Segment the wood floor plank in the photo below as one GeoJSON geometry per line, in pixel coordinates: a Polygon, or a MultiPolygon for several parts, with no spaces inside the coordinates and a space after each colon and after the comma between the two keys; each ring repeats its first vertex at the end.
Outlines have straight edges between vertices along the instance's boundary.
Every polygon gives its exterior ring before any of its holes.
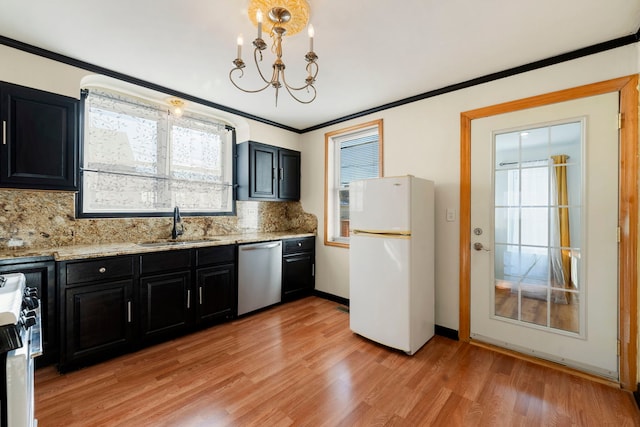
{"type": "Polygon", "coordinates": [[[640,426],[640,414],[630,393],[491,350],[436,336],[413,356],[389,349],[354,334],[349,330],[349,315],[327,300],[310,297],[201,331],[61,376],[52,366],[36,370],[36,415],[42,427],[71,426],[178,426],[182,427],[243,426],[415,426],[433,425],[512,426],[518,425],[640,426]]]}

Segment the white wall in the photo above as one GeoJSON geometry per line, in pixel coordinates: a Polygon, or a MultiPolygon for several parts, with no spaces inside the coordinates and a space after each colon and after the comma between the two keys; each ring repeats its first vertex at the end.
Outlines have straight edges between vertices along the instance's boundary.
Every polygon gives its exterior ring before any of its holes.
{"type": "Polygon", "coordinates": [[[633,74],[639,72],[638,49],[634,44],[595,55],[405,105],[302,135],[302,203],[305,211],[315,214],[319,219],[316,278],[316,289],[348,299],[349,295],[348,270],[348,249],[323,245],[324,179],[324,133],[379,118],[384,119],[384,170],[386,176],[410,174],[433,180],[436,185],[436,324],[458,330],[459,302],[459,176],[460,112],[504,102],[633,74]],[[446,208],[454,208],[457,214],[455,222],[446,222],[446,208]]]}

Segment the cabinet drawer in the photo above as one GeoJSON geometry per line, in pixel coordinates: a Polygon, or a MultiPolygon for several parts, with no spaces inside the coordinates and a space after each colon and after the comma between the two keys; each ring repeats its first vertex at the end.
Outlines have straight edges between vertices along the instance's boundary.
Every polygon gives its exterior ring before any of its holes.
{"type": "Polygon", "coordinates": [[[129,256],[123,256],[125,257],[95,259],[88,261],[73,262],[66,265],[66,285],[88,282],[107,280],[117,278],[129,277],[133,275],[133,257],[129,256]]]}
{"type": "Polygon", "coordinates": [[[215,264],[226,263],[235,261],[235,245],[227,245],[225,246],[219,246],[200,248],[196,248],[196,266],[201,266],[215,264]]]}
{"type": "Polygon", "coordinates": [[[283,240],[283,254],[295,253],[305,251],[313,251],[315,244],[315,237],[306,237],[304,238],[299,238],[289,239],[283,240]]]}
{"type": "Polygon", "coordinates": [[[140,274],[142,275],[181,269],[190,268],[191,264],[190,259],[190,250],[179,250],[177,251],[167,251],[144,254],[141,257],[141,269],[140,274]]]}

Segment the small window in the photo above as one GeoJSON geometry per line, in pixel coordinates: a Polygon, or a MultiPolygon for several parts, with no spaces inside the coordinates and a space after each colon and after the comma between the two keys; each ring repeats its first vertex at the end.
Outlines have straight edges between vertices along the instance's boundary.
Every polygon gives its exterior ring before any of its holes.
{"type": "Polygon", "coordinates": [[[98,89],[90,89],[84,101],[85,115],[81,177],[82,183],[78,213],[82,217],[161,216],[171,212],[178,205],[183,213],[214,215],[234,213],[233,188],[233,129],[209,117],[194,115],[174,116],[165,107],[126,95],[98,89]]]}
{"type": "Polygon", "coordinates": [[[348,247],[349,239],[349,183],[355,180],[381,177],[383,173],[382,161],[383,145],[383,128],[382,119],[345,129],[331,132],[325,134],[325,222],[324,239],[325,245],[348,247]]]}

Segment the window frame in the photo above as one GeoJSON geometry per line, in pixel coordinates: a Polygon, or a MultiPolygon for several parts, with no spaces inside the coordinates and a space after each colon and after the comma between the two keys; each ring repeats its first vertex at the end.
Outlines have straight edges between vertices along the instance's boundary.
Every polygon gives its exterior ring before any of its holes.
{"type": "MultiPolygon", "coordinates": [[[[84,193],[83,171],[85,164],[84,154],[85,150],[85,144],[86,102],[88,91],[84,88],[81,92],[81,104],[79,110],[79,119],[80,125],[79,129],[78,166],[78,190],[76,200],[76,218],[134,218],[157,217],[167,217],[173,215],[173,207],[165,211],[98,212],[84,212],[84,193]]],[[[236,216],[237,186],[237,152],[236,129],[222,120],[213,116],[208,116],[199,111],[191,118],[195,120],[210,119],[212,123],[217,123],[225,126],[226,130],[231,132],[231,141],[229,145],[231,152],[229,166],[231,170],[231,204],[230,209],[223,211],[196,211],[186,210],[181,212],[182,216],[236,216]]],[[[97,86],[91,85],[90,88],[105,92],[111,92],[117,95],[134,99],[142,99],[147,102],[155,105],[160,110],[165,107],[162,101],[139,96],[128,91],[113,88],[106,86],[97,86]]],[[[166,126],[171,126],[171,122],[167,119],[166,126]]],[[[190,114],[186,113],[184,118],[189,118],[190,114]]],[[[169,138],[167,145],[172,144],[169,138]]],[[[168,112],[170,107],[166,107],[168,112]]]]}
{"type": "Polygon", "coordinates": [[[338,237],[336,231],[335,220],[340,214],[340,204],[335,200],[339,200],[340,177],[339,166],[335,163],[340,160],[335,158],[340,142],[343,142],[348,135],[358,134],[371,129],[377,129],[378,135],[378,177],[384,177],[383,158],[383,118],[325,133],[325,181],[324,190],[325,194],[324,207],[324,245],[346,248],[349,248],[349,237],[338,237]]]}

